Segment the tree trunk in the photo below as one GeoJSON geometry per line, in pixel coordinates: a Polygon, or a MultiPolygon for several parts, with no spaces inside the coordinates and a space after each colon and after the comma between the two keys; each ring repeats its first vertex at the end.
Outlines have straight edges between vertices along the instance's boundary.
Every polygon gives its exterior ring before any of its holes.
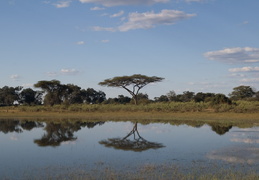
{"type": "Polygon", "coordinates": [[[138,103],[138,99],[136,95],[134,95],[133,98],[135,105],[139,104],[138,103]]]}

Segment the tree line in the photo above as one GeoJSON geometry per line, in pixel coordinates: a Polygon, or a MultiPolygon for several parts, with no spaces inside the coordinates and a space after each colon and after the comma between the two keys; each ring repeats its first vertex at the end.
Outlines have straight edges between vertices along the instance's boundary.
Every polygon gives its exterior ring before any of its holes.
{"type": "Polygon", "coordinates": [[[43,104],[52,106],[56,104],[73,104],[90,103],[94,104],[101,103],[106,99],[106,94],[101,91],[97,91],[92,88],[83,89],[77,85],[71,84],[62,84],[57,80],[53,80],[49,81],[39,81],[33,86],[36,88],[40,88],[43,90],[34,90],[31,88],[24,88],[20,86],[16,87],[11,87],[5,86],[2,88],[0,88],[0,106],[8,106],[16,104],[29,105],[39,105],[43,104]]]}
{"type": "Polygon", "coordinates": [[[209,93],[185,91],[181,94],[177,94],[173,91],[171,91],[166,94],[159,97],[155,97],[154,100],[149,99],[148,95],[139,92],[143,87],[150,83],[159,82],[163,80],[163,78],[154,76],[150,77],[144,75],[136,74],[131,76],[127,76],[115,77],[111,79],[107,79],[99,83],[99,85],[111,87],[120,87],[128,91],[131,97],[120,95],[115,98],[106,98],[106,94],[102,91],[96,90],[92,88],[83,89],[77,85],[71,84],[61,84],[61,82],[57,80],[45,81],[38,81],[33,87],[38,88],[42,90],[35,90],[31,88],[24,88],[20,86],[16,87],[11,87],[5,86],[0,89],[0,106],[10,106],[15,104],[20,105],[48,105],[52,106],[58,104],[80,104],[84,103],[91,104],[98,104],[102,103],[107,104],[124,104],[131,103],[136,104],[140,103],[163,102],[210,102],[213,104],[221,104],[223,103],[230,104],[234,101],[240,100],[259,101],[259,91],[254,90],[251,86],[240,86],[233,88],[233,91],[227,96],[223,94],[209,93]]]}

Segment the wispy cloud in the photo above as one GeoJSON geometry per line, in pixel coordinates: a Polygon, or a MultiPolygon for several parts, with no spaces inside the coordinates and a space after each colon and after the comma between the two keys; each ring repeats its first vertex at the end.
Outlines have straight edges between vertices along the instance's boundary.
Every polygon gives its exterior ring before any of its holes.
{"type": "Polygon", "coordinates": [[[98,7],[93,7],[91,8],[90,9],[90,10],[95,11],[104,10],[106,8],[98,7]]]}
{"type": "Polygon", "coordinates": [[[120,12],[114,14],[109,17],[112,17],[113,18],[121,16],[124,14],[124,11],[120,11],[120,12]]]}
{"type": "Polygon", "coordinates": [[[241,68],[232,68],[228,70],[231,72],[254,72],[259,71],[259,67],[243,67],[241,68]]]}
{"type": "Polygon", "coordinates": [[[189,3],[192,2],[204,2],[206,0],[184,0],[184,1],[189,3]]]}
{"type": "Polygon", "coordinates": [[[170,25],[174,24],[179,21],[182,20],[190,18],[194,16],[196,16],[196,14],[186,14],[185,12],[176,10],[169,10],[165,9],[158,13],[152,12],[154,11],[142,13],[130,13],[127,19],[127,22],[124,23],[120,26],[114,28],[110,27],[98,27],[100,26],[93,27],[93,30],[98,31],[109,31],[113,32],[117,31],[124,32],[131,30],[138,29],[148,29],[153,28],[159,25],[170,25]]]}
{"type": "Polygon", "coordinates": [[[83,41],[79,41],[75,43],[78,45],[84,45],[86,43],[83,41]]]}
{"type": "Polygon", "coordinates": [[[170,1],[168,0],[78,0],[82,3],[93,3],[102,5],[107,7],[118,6],[137,5],[149,5],[159,3],[166,3],[170,1]]]}
{"type": "Polygon", "coordinates": [[[58,73],[56,72],[46,72],[46,75],[50,77],[54,77],[58,76],[58,73]]]}
{"type": "Polygon", "coordinates": [[[240,81],[246,83],[258,83],[259,82],[259,78],[243,78],[245,79],[241,79],[240,81]]]}
{"type": "Polygon", "coordinates": [[[14,81],[17,81],[22,77],[16,74],[14,74],[10,76],[10,79],[14,81]]]}
{"type": "Polygon", "coordinates": [[[219,62],[230,63],[252,63],[259,62],[259,48],[245,47],[244,48],[240,47],[236,47],[234,48],[226,48],[222,50],[217,51],[213,51],[204,53],[204,56],[210,60],[221,61],[219,62]]]}
{"type": "Polygon", "coordinates": [[[107,27],[105,27],[95,26],[91,28],[95,31],[108,31],[113,32],[117,31],[117,28],[107,27]]]}
{"type": "Polygon", "coordinates": [[[62,69],[58,72],[49,72],[45,73],[48,75],[46,76],[52,77],[56,77],[60,75],[77,75],[80,71],[77,70],[73,68],[71,69],[66,69],[64,68],[62,69]]]}
{"type": "Polygon", "coordinates": [[[68,75],[75,75],[79,73],[79,71],[75,69],[61,69],[60,73],[61,71],[61,74],[68,75]]]}
{"type": "Polygon", "coordinates": [[[232,138],[231,141],[234,142],[240,142],[248,144],[259,144],[259,140],[258,139],[246,138],[232,138]]]}
{"type": "Polygon", "coordinates": [[[34,86],[33,83],[25,83],[27,84],[22,84],[22,87],[26,88],[30,88],[34,86]]]}
{"type": "Polygon", "coordinates": [[[243,21],[242,24],[244,25],[249,24],[249,21],[243,21]]]}
{"type": "Polygon", "coordinates": [[[60,1],[56,3],[52,4],[57,8],[65,8],[70,6],[71,0],[66,0],[68,1],[60,1]]]}
{"type": "Polygon", "coordinates": [[[228,76],[230,77],[238,77],[238,78],[242,77],[243,78],[247,76],[245,74],[233,73],[228,76]]]}
{"type": "Polygon", "coordinates": [[[221,160],[226,162],[235,163],[246,163],[251,164],[258,163],[259,159],[254,157],[258,157],[259,153],[259,148],[254,148],[236,147],[229,147],[229,148],[217,150],[211,152],[207,154],[207,157],[210,159],[217,160],[221,160]]]}
{"type": "Polygon", "coordinates": [[[111,40],[106,39],[101,41],[103,43],[107,43],[111,40]]]}
{"type": "Polygon", "coordinates": [[[14,141],[18,141],[20,139],[15,135],[11,135],[10,138],[10,140],[14,141]]]}

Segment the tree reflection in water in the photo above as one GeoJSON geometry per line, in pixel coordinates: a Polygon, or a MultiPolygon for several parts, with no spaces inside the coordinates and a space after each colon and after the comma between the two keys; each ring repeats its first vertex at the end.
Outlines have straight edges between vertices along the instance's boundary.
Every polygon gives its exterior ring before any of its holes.
{"type": "Polygon", "coordinates": [[[112,147],[116,149],[125,150],[125,151],[129,150],[137,152],[144,151],[150,149],[156,149],[160,148],[165,147],[164,145],[160,143],[152,142],[148,141],[142,137],[140,135],[138,131],[137,126],[138,123],[135,123],[132,130],[128,135],[123,138],[108,138],[110,139],[100,141],[99,143],[104,145],[107,147],[112,147]],[[133,137],[133,139],[129,139],[132,135],[133,137]]]}
{"type": "Polygon", "coordinates": [[[76,132],[82,128],[83,127],[93,128],[95,126],[104,124],[104,122],[74,122],[76,123],[68,122],[59,123],[49,122],[51,123],[46,123],[46,127],[43,129],[47,132],[41,137],[43,138],[34,140],[34,143],[38,144],[38,145],[43,147],[46,146],[54,146],[52,147],[61,146],[59,145],[63,142],[71,141],[75,141],[77,138],[78,137],[74,137],[74,132],[76,132]]]}
{"type": "Polygon", "coordinates": [[[0,120],[0,132],[6,133],[5,134],[14,132],[18,133],[22,133],[24,129],[29,131],[33,129],[33,128],[37,128],[45,126],[42,124],[44,123],[32,121],[28,121],[12,120],[0,120]]]}
{"type": "Polygon", "coordinates": [[[225,133],[229,132],[229,131],[232,127],[232,125],[222,125],[215,123],[214,124],[212,123],[208,125],[212,126],[211,127],[211,130],[215,132],[219,135],[224,135],[225,133]]]}

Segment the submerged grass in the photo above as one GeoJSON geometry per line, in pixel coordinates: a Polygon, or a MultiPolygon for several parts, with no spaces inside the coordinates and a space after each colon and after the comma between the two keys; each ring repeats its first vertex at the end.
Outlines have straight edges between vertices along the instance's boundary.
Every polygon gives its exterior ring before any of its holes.
{"type": "Polygon", "coordinates": [[[206,166],[200,165],[193,165],[190,167],[183,167],[173,164],[170,165],[166,164],[159,165],[153,164],[145,164],[138,167],[131,169],[117,170],[107,166],[103,166],[95,168],[91,170],[84,170],[84,167],[78,168],[69,168],[65,167],[61,168],[49,168],[41,171],[42,175],[36,177],[32,174],[26,172],[23,179],[47,179],[51,180],[54,179],[58,179],[89,180],[99,180],[103,179],[108,180],[118,180],[122,179],[127,180],[142,180],[146,179],[155,180],[206,180],[210,179],[217,180],[245,180],[252,180],[259,179],[259,173],[255,170],[246,170],[244,171],[237,168],[223,168],[216,165],[210,165],[206,166]]]}

